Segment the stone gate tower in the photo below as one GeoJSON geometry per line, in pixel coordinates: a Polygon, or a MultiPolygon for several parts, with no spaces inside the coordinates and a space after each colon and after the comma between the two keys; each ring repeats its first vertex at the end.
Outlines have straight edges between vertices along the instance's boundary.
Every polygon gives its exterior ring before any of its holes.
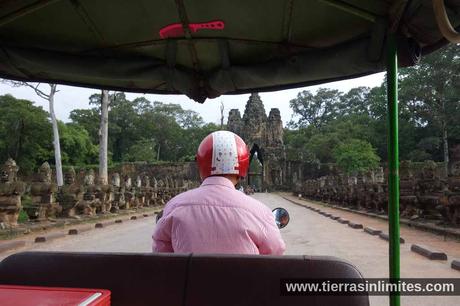
{"type": "Polygon", "coordinates": [[[263,188],[275,188],[283,184],[283,171],[285,163],[285,154],[283,140],[283,126],[279,109],[272,108],[268,116],[266,115],[263,103],[260,97],[257,93],[253,93],[247,102],[244,113],[242,117],[238,109],[232,109],[229,113],[227,125],[227,129],[241,136],[248,146],[251,153],[251,159],[257,155],[257,157],[263,166],[263,172],[258,174],[250,173],[248,178],[250,184],[251,175],[262,175],[263,188]]]}

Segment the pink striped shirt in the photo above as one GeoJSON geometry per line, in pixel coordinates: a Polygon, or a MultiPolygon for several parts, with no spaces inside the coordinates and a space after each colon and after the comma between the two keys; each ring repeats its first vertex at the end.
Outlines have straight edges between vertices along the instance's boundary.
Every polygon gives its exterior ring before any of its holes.
{"type": "Polygon", "coordinates": [[[246,254],[265,254],[282,255],[285,249],[285,245],[270,209],[260,202],[236,190],[232,183],[229,179],[218,176],[213,176],[205,179],[200,187],[181,194],[175,197],[168,202],[164,210],[163,217],[159,220],[153,235],[153,244],[152,248],[154,252],[197,253],[246,254]]]}

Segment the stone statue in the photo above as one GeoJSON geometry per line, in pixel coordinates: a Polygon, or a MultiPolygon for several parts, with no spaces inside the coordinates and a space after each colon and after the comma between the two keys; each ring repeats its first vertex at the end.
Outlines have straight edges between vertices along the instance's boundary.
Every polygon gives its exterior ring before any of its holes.
{"type": "Polygon", "coordinates": [[[30,219],[34,219],[41,221],[51,218],[55,218],[62,211],[62,207],[55,201],[57,189],[57,185],[51,182],[52,176],[52,171],[47,161],[41,165],[35,178],[31,185],[30,193],[32,198],[32,206],[23,209],[27,212],[30,219]]]}
{"type": "Polygon", "coordinates": [[[418,214],[417,210],[418,204],[418,198],[416,195],[416,182],[413,175],[413,164],[409,161],[401,161],[399,170],[400,176],[400,210],[401,216],[406,217],[411,217],[415,218],[418,214]]]}
{"type": "Polygon", "coordinates": [[[157,182],[157,190],[158,199],[157,201],[158,205],[165,205],[166,202],[168,197],[167,194],[168,193],[165,182],[161,179],[160,178],[157,182]]]}
{"type": "Polygon", "coordinates": [[[380,184],[385,183],[385,179],[384,172],[382,167],[378,167],[374,173],[374,175],[375,183],[379,183],[380,184]]]}
{"type": "Polygon", "coordinates": [[[363,178],[363,188],[364,192],[363,193],[361,203],[362,203],[364,208],[368,211],[370,211],[374,210],[374,198],[376,195],[374,187],[375,180],[375,176],[374,171],[371,170],[364,173],[363,178]]]}
{"type": "Polygon", "coordinates": [[[121,181],[119,173],[114,173],[111,178],[111,187],[113,191],[113,200],[111,204],[111,212],[115,213],[119,211],[119,209],[125,207],[125,203],[124,188],[125,187],[121,186],[121,181]]]}
{"type": "Polygon", "coordinates": [[[166,204],[173,196],[174,192],[174,185],[173,187],[174,182],[173,182],[171,177],[166,177],[164,181],[165,182],[165,186],[163,194],[163,199],[166,204]]]}
{"type": "Polygon", "coordinates": [[[153,188],[150,185],[150,178],[146,175],[144,175],[143,178],[143,183],[141,189],[142,194],[143,192],[144,198],[144,206],[149,206],[153,205],[153,200],[154,202],[153,195],[154,197],[154,192],[153,188]]]}
{"type": "Polygon", "coordinates": [[[19,218],[19,212],[21,208],[21,196],[25,190],[25,184],[17,180],[17,173],[19,168],[16,163],[13,159],[9,158],[4,164],[1,168],[0,179],[0,222],[9,227],[17,226],[18,216],[19,218]]]}
{"type": "Polygon", "coordinates": [[[338,191],[339,195],[337,200],[337,204],[343,206],[346,204],[347,196],[348,176],[341,174],[339,176],[339,184],[338,191]]]}
{"type": "Polygon", "coordinates": [[[360,172],[357,176],[357,183],[354,191],[356,195],[356,207],[359,209],[366,209],[367,191],[365,187],[366,183],[366,179],[364,174],[360,172]]]}
{"type": "Polygon", "coordinates": [[[135,203],[135,207],[138,208],[143,207],[145,202],[145,195],[144,191],[142,187],[142,180],[140,176],[138,175],[136,178],[136,184],[135,203]]]}
{"type": "Polygon", "coordinates": [[[153,205],[157,206],[162,204],[160,199],[159,192],[159,188],[157,179],[154,177],[152,178],[153,184],[153,193],[152,197],[153,205]]]}
{"type": "Polygon", "coordinates": [[[438,208],[444,218],[445,221],[451,224],[456,225],[460,225],[460,144],[458,144],[451,147],[451,155],[449,165],[449,172],[447,180],[447,190],[438,208]]]}
{"type": "Polygon", "coordinates": [[[347,206],[357,206],[358,199],[356,189],[357,191],[357,188],[358,180],[356,175],[352,175],[348,176],[347,196],[347,202],[346,200],[347,206]]]}
{"type": "Polygon", "coordinates": [[[85,191],[83,195],[83,201],[80,201],[76,207],[79,212],[85,215],[92,215],[96,214],[96,212],[101,210],[101,201],[95,195],[100,192],[99,188],[95,184],[95,175],[94,170],[90,169],[86,174],[84,178],[84,189],[85,191]]]}
{"type": "Polygon", "coordinates": [[[111,185],[106,183],[100,178],[97,179],[97,180],[95,196],[99,200],[100,204],[100,205],[96,206],[96,213],[100,213],[105,214],[111,212],[111,209],[114,196],[113,193],[114,191],[111,185]]]}
{"type": "Polygon", "coordinates": [[[74,168],[70,167],[67,171],[64,172],[64,184],[59,190],[57,195],[57,199],[61,206],[62,210],[60,215],[64,217],[72,217],[77,214],[76,209],[77,204],[83,199],[83,188],[75,182],[76,174],[74,168]]]}
{"type": "Polygon", "coordinates": [[[388,196],[386,193],[386,184],[384,172],[382,167],[378,167],[374,173],[374,181],[373,185],[374,195],[372,200],[374,208],[378,213],[383,213],[387,211],[388,201],[388,196]]]}
{"type": "Polygon", "coordinates": [[[124,190],[125,204],[124,208],[127,209],[134,208],[135,206],[135,191],[132,185],[132,181],[130,176],[126,175],[125,175],[123,184],[124,190]]]}
{"type": "Polygon", "coordinates": [[[418,203],[417,207],[421,215],[427,218],[432,218],[437,219],[442,217],[442,216],[439,210],[442,201],[445,201],[444,197],[447,190],[447,186],[446,181],[442,179],[437,172],[437,164],[433,161],[429,160],[424,162],[421,175],[420,176],[417,183],[417,195],[418,203]]]}

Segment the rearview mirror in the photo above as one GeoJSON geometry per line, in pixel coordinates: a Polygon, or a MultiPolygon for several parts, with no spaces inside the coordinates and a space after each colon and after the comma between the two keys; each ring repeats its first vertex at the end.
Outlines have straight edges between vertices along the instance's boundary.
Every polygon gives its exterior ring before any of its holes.
{"type": "Polygon", "coordinates": [[[290,219],[290,217],[288,212],[286,209],[282,208],[279,207],[272,210],[272,212],[275,218],[275,221],[279,229],[284,228],[289,223],[290,219]]]}

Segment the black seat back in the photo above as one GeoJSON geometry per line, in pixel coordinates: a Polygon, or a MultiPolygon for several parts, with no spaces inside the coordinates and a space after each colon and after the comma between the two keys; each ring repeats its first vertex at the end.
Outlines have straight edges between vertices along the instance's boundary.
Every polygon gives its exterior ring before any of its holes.
{"type": "Polygon", "coordinates": [[[279,257],[271,256],[259,256],[168,254],[67,253],[38,252],[26,252],[13,255],[0,262],[0,284],[109,289],[112,293],[112,305],[160,305],[164,306],[259,305],[322,305],[369,305],[368,296],[280,296],[280,279],[296,278],[309,279],[334,278],[347,278],[362,279],[361,274],[352,264],[330,257],[286,256],[279,257]]]}

